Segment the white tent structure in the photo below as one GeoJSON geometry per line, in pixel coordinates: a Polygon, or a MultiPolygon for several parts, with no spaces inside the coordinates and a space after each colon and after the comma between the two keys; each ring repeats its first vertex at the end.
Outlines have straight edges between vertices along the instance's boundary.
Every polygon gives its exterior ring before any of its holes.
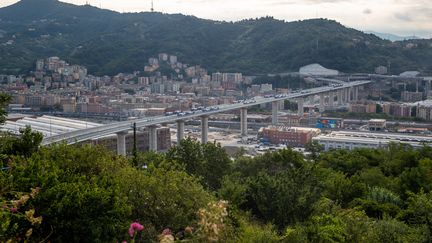
{"type": "Polygon", "coordinates": [[[312,64],[305,66],[301,67],[299,71],[300,75],[309,76],[337,76],[339,73],[339,71],[325,68],[319,64],[312,64]]]}
{"type": "Polygon", "coordinates": [[[403,77],[410,78],[414,78],[420,75],[420,72],[416,71],[407,71],[402,73],[398,76],[403,77]]]}

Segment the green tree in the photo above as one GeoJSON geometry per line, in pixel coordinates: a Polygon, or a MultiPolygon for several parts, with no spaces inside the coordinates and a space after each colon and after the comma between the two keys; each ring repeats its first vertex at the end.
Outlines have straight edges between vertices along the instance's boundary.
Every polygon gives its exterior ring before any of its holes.
{"type": "Polygon", "coordinates": [[[213,198],[210,194],[206,192],[197,179],[183,171],[174,170],[151,165],[145,170],[140,170],[129,168],[125,168],[120,170],[115,180],[120,187],[122,192],[127,198],[128,205],[131,205],[133,218],[140,221],[149,229],[153,229],[160,232],[167,227],[175,231],[183,229],[188,226],[195,226],[197,217],[197,213],[199,209],[206,206],[209,201],[213,198]]]}
{"type": "Polygon", "coordinates": [[[365,184],[353,178],[349,178],[344,174],[340,172],[331,171],[327,171],[328,174],[324,177],[326,178],[324,182],[325,183],[323,195],[328,198],[345,207],[353,200],[356,198],[361,197],[365,194],[367,189],[365,184]]]}
{"type": "Polygon", "coordinates": [[[181,141],[179,145],[171,149],[167,154],[167,160],[182,165],[188,173],[201,177],[205,188],[216,189],[220,188],[223,177],[229,173],[231,168],[231,160],[223,148],[218,143],[212,143],[202,144],[191,138],[186,138],[181,141]]]}
{"type": "Polygon", "coordinates": [[[424,242],[424,237],[420,230],[411,227],[401,222],[394,219],[385,219],[376,221],[370,225],[370,229],[367,234],[367,238],[365,242],[395,243],[401,243],[408,242],[412,243],[419,242],[417,243],[424,242]]]}
{"type": "Polygon", "coordinates": [[[277,230],[271,224],[265,225],[261,225],[248,219],[248,223],[246,220],[242,220],[240,224],[239,234],[237,242],[248,243],[272,243],[281,242],[281,238],[278,234],[277,230]]]}
{"type": "Polygon", "coordinates": [[[290,149],[285,149],[275,152],[271,153],[269,152],[263,155],[253,158],[249,158],[243,157],[236,160],[233,166],[233,171],[241,173],[242,176],[247,177],[256,177],[261,171],[270,175],[275,175],[281,172],[291,169],[300,168],[308,164],[305,160],[304,156],[300,153],[293,150],[289,148],[290,149]]]}
{"type": "Polygon", "coordinates": [[[290,224],[301,222],[308,218],[313,213],[313,206],[320,197],[321,189],[320,183],[312,168],[301,168],[280,173],[272,176],[262,172],[255,177],[249,179],[247,195],[247,201],[244,205],[251,209],[253,213],[267,222],[273,222],[280,230],[290,224]]]}
{"type": "Polygon", "coordinates": [[[312,141],[308,143],[305,146],[306,151],[310,153],[310,157],[313,161],[317,161],[319,157],[319,154],[324,151],[324,146],[320,144],[316,141],[312,141]]]}
{"type": "Polygon", "coordinates": [[[4,123],[6,119],[7,112],[6,109],[10,101],[12,100],[10,96],[4,93],[0,93],[0,125],[4,123]]]}
{"type": "Polygon", "coordinates": [[[221,198],[229,201],[231,205],[238,207],[242,206],[246,201],[246,193],[248,188],[247,184],[244,179],[239,172],[237,172],[226,176],[223,178],[221,187],[218,191],[218,196],[221,198]]]}
{"type": "Polygon", "coordinates": [[[402,218],[412,224],[420,226],[424,226],[425,232],[426,241],[431,243],[432,239],[432,192],[426,193],[421,191],[417,194],[410,193],[410,197],[408,199],[408,205],[407,209],[403,213],[402,218]]]}
{"type": "Polygon", "coordinates": [[[20,137],[15,140],[12,143],[10,154],[19,155],[24,155],[22,156],[28,157],[38,150],[43,139],[43,135],[39,132],[33,131],[29,125],[25,128],[20,130],[20,137]]]}
{"type": "Polygon", "coordinates": [[[41,191],[32,203],[36,210],[36,215],[42,215],[44,219],[39,229],[33,231],[34,241],[39,241],[47,237],[49,241],[64,242],[74,242],[115,241],[125,232],[127,225],[130,221],[130,208],[125,197],[114,180],[119,168],[129,166],[127,162],[101,148],[93,148],[89,146],[80,147],[76,146],[57,145],[46,148],[42,148],[28,157],[19,156],[13,157],[10,163],[11,169],[0,174],[2,180],[6,186],[7,190],[2,192],[2,197],[8,198],[8,191],[25,191],[29,188],[41,187],[41,191]]]}

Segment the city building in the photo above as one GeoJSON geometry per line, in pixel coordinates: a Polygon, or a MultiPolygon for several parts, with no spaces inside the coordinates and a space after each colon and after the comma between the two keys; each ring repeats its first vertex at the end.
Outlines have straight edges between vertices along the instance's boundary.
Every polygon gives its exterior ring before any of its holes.
{"type": "Polygon", "coordinates": [[[357,103],[350,103],[348,108],[349,112],[358,113],[376,113],[376,103],[372,102],[361,102],[357,103]]]}
{"type": "Polygon", "coordinates": [[[173,65],[177,64],[177,60],[178,62],[177,57],[177,56],[172,55],[169,57],[169,61],[171,65],[173,65]]]}
{"type": "Polygon", "coordinates": [[[418,92],[402,91],[401,94],[401,100],[404,102],[415,102],[423,100],[423,94],[422,92],[418,92]]]}
{"type": "Polygon", "coordinates": [[[259,137],[263,142],[267,142],[273,144],[283,144],[295,147],[303,147],[310,142],[312,138],[320,133],[320,129],[314,128],[293,127],[283,126],[267,126],[269,127],[264,127],[259,130],[259,137]]]}
{"type": "Polygon", "coordinates": [[[165,92],[165,85],[161,83],[154,83],[150,85],[151,89],[151,93],[156,94],[164,94],[165,92]]]}
{"type": "Polygon", "coordinates": [[[325,151],[336,149],[345,149],[352,150],[358,148],[371,148],[375,149],[380,148],[385,148],[391,143],[401,143],[413,146],[414,148],[422,147],[424,143],[432,143],[432,137],[407,135],[403,134],[385,133],[363,132],[354,132],[338,131],[334,131],[328,134],[322,134],[315,137],[312,140],[317,142],[323,146],[325,151]]]}
{"type": "Polygon", "coordinates": [[[368,126],[370,131],[384,131],[386,128],[386,120],[384,119],[372,119],[368,121],[368,126]]]}
{"type": "Polygon", "coordinates": [[[388,73],[388,68],[384,66],[379,66],[375,68],[375,73],[377,74],[384,75],[388,73]]]}
{"type": "Polygon", "coordinates": [[[407,118],[412,116],[412,105],[403,103],[385,103],[383,104],[382,105],[383,113],[385,113],[392,116],[401,117],[407,117],[407,118]]]}
{"type": "Polygon", "coordinates": [[[416,115],[417,117],[425,120],[430,121],[432,120],[432,100],[426,100],[424,101],[415,103],[416,107],[416,115]]]}
{"type": "Polygon", "coordinates": [[[158,55],[159,61],[162,61],[167,62],[168,60],[169,55],[165,53],[161,53],[158,55]]]}
{"type": "Polygon", "coordinates": [[[260,89],[261,92],[269,92],[273,90],[273,88],[272,84],[261,84],[260,89]]]}
{"type": "Polygon", "coordinates": [[[211,76],[211,81],[214,82],[219,82],[219,83],[223,81],[223,77],[222,73],[218,72],[217,73],[213,73],[211,76]]]}

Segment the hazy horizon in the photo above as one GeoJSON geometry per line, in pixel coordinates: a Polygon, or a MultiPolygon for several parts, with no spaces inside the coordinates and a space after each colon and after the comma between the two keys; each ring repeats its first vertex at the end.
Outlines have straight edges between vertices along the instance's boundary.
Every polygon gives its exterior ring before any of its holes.
{"type": "MultiPolygon", "coordinates": [[[[333,19],[349,27],[364,31],[372,31],[403,36],[418,36],[426,38],[432,38],[432,8],[427,5],[428,0],[384,0],[379,3],[368,0],[238,0],[234,1],[224,0],[154,0],[154,7],[155,11],[166,13],[181,13],[207,19],[231,21],[267,16],[272,16],[276,18],[291,21],[315,18],[324,18],[333,19]]],[[[124,0],[120,2],[115,0],[61,0],[65,2],[81,5],[88,3],[94,6],[121,12],[139,12],[150,11],[151,5],[151,0],[124,0]]],[[[19,1],[17,0],[0,0],[0,7],[4,7],[19,1]]]]}

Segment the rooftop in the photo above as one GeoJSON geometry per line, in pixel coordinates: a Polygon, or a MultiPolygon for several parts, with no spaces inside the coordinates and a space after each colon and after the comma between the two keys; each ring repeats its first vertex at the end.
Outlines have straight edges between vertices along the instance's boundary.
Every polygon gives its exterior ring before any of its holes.
{"type": "Polygon", "coordinates": [[[320,133],[321,130],[317,128],[296,127],[286,126],[274,126],[273,125],[259,129],[261,130],[261,129],[281,131],[290,132],[313,132],[320,133]]]}
{"type": "Polygon", "coordinates": [[[15,121],[11,120],[0,126],[0,131],[9,132],[13,134],[19,134],[19,131],[29,125],[33,130],[43,133],[44,137],[48,137],[61,134],[67,132],[73,131],[100,126],[101,124],[79,120],[70,119],[51,116],[45,115],[41,117],[31,117],[25,116],[18,114],[10,114],[7,118],[17,118],[21,117],[22,118],[15,121]]]}
{"type": "Polygon", "coordinates": [[[432,137],[428,136],[419,136],[402,134],[392,133],[384,133],[362,132],[335,131],[328,134],[323,134],[316,137],[315,139],[324,141],[345,142],[365,143],[374,144],[387,144],[391,142],[402,143],[410,144],[417,147],[421,143],[432,143],[432,137]]]}

